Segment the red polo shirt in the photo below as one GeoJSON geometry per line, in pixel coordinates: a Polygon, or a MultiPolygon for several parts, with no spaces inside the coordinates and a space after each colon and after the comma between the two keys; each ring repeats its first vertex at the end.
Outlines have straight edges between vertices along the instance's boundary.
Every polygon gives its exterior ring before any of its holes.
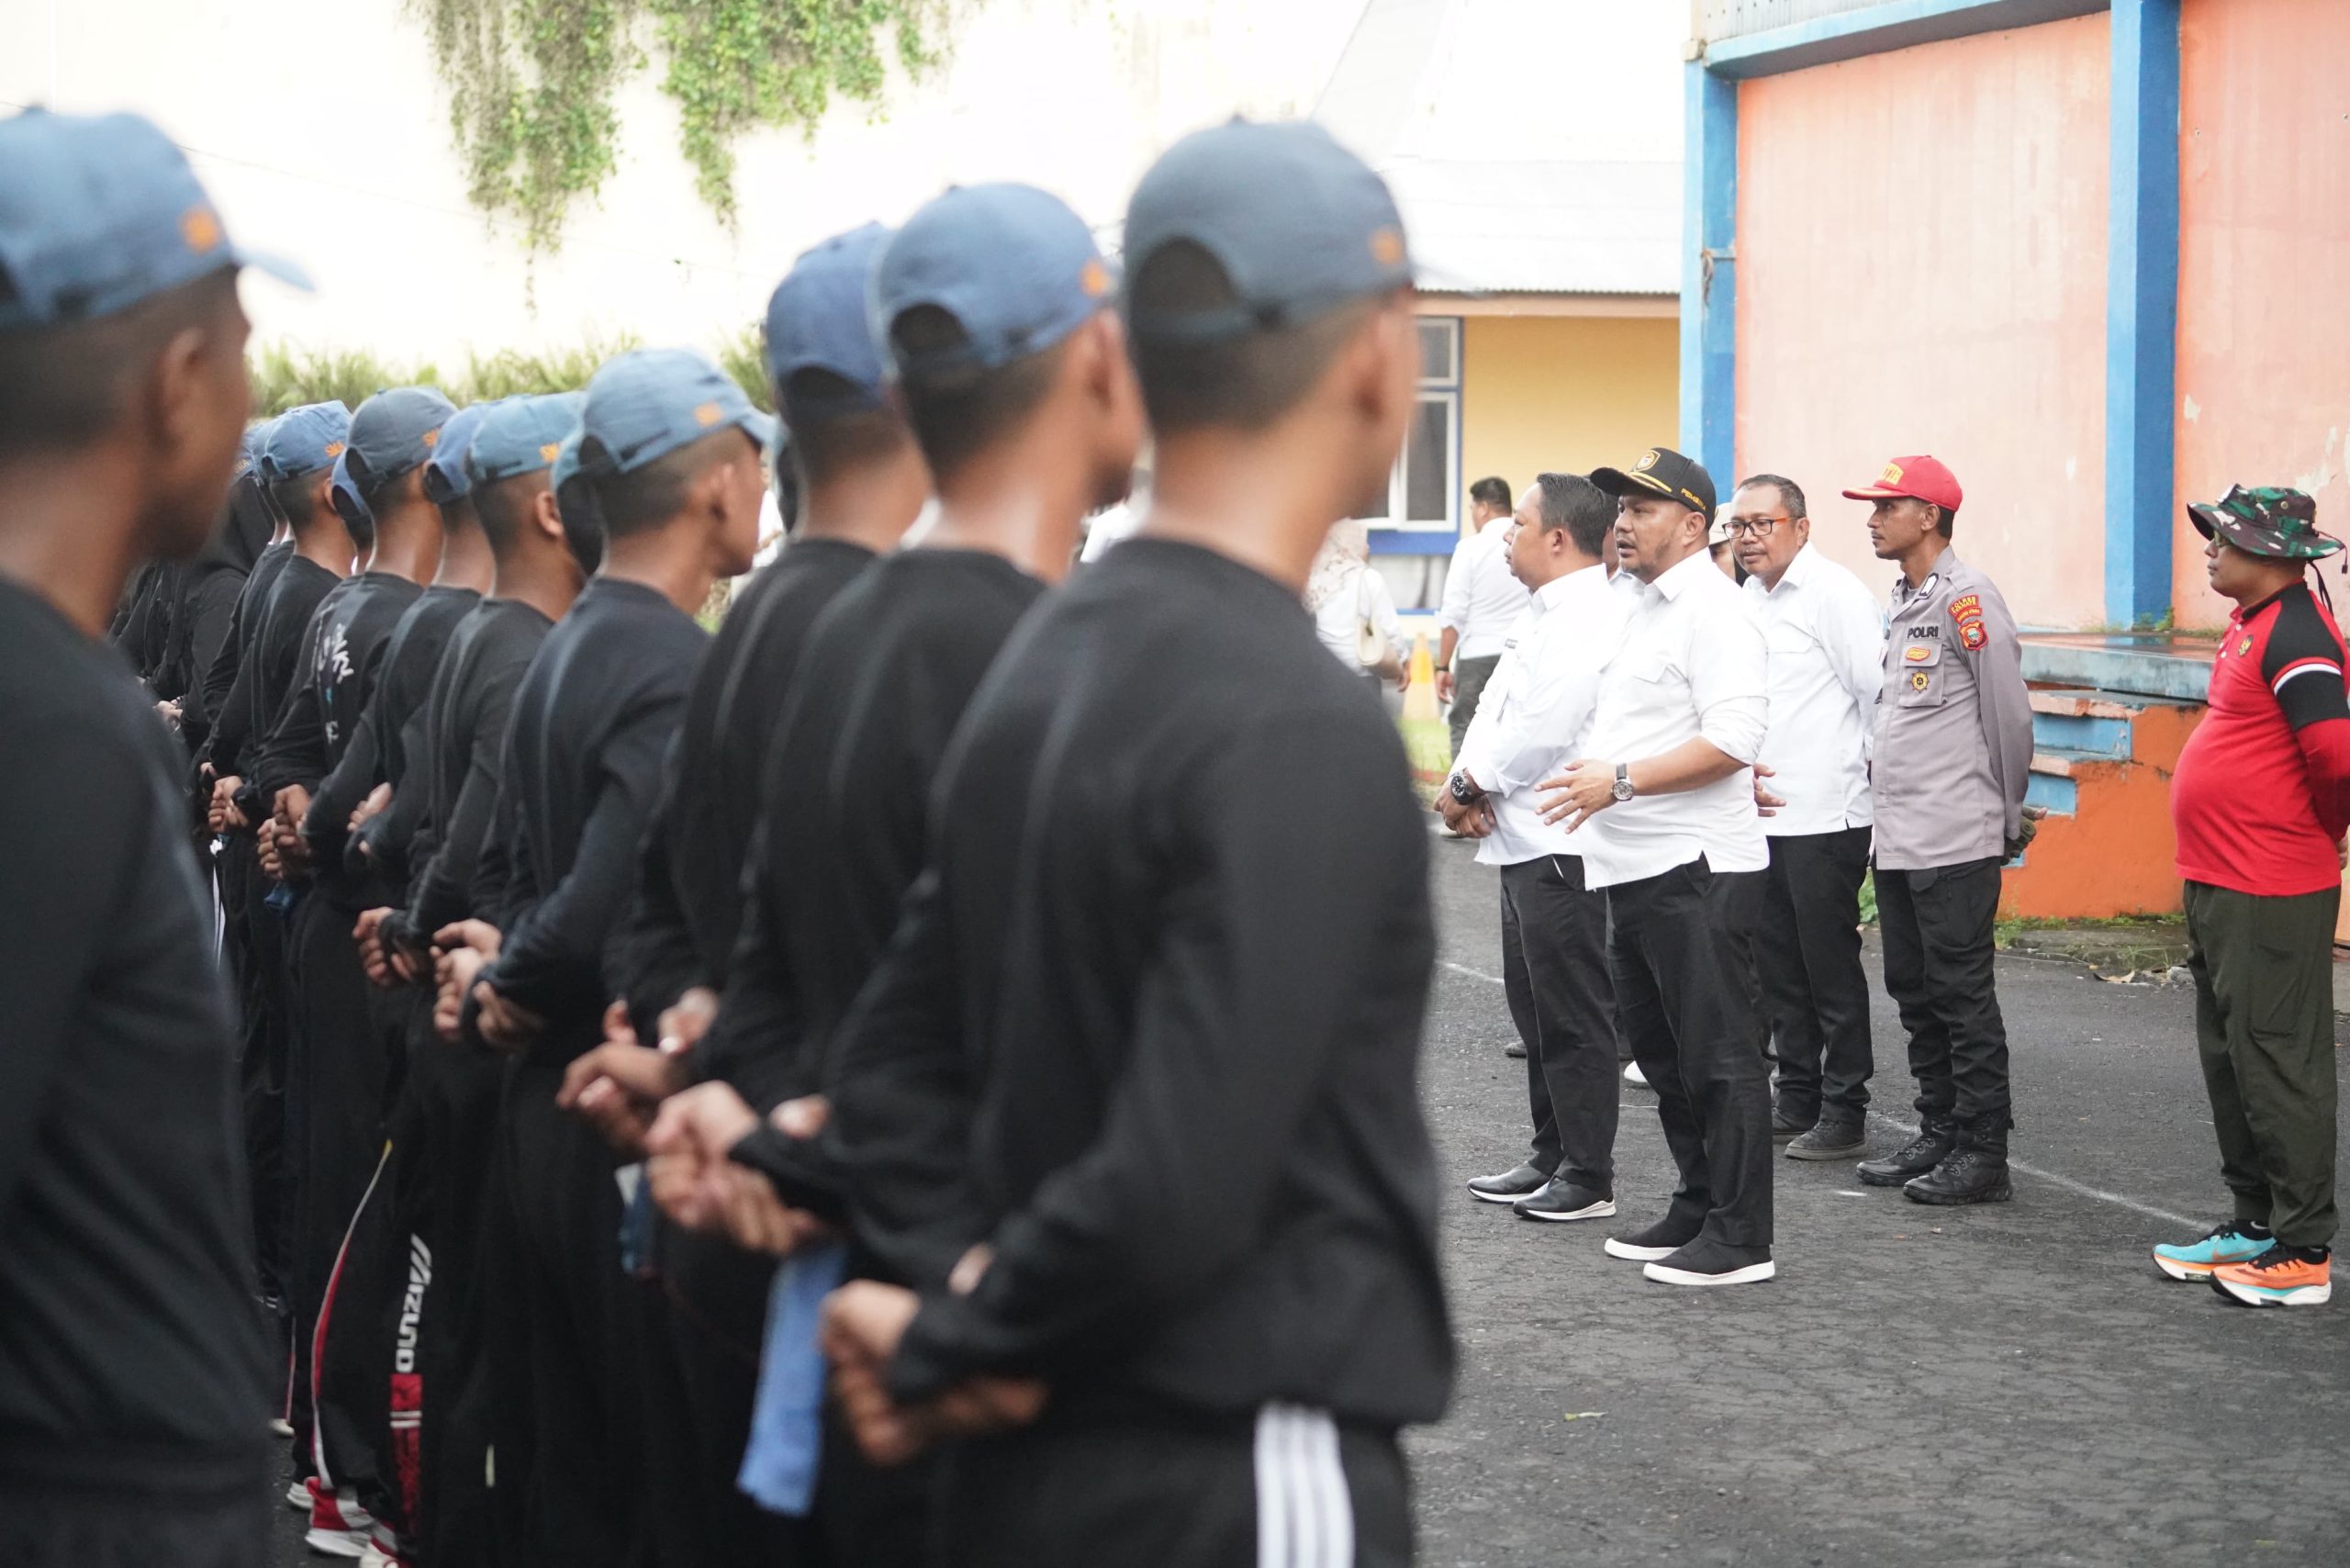
{"type": "Polygon", "coordinates": [[[2293,897],[2338,886],[2342,875],[2335,846],[2350,820],[2350,695],[2345,695],[2344,638],[2305,583],[2298,583],[2232,616],[2210,679],[2208,713],[2188,742],[2177,767],[2171,796],[2181,878],[2256,895],[2293,897]]]}

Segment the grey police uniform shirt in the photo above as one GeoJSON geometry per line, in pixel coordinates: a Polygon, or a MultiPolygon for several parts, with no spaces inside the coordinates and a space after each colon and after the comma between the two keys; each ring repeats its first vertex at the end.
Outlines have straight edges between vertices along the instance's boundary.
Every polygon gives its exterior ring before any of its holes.
{"type": "Polygon", "coordinates": [[[1919,870],[2002,857],[2020,828],[2032,749],[2031,711],[2014,622],[1994,585],[1947,550],[1923,583],[1911,592],[1905,579],[1896,583],[1888,625],[1884,681],[1874,712],[1872,776],[1875,865],[1887,870],[1919,870]]]}

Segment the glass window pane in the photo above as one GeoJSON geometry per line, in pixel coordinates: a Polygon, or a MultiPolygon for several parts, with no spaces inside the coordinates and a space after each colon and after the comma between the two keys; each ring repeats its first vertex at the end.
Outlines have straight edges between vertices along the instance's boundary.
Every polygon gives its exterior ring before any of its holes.
{"type": "Polygon", "coordinates": [[[1411,522],[1443,522],[1449,516],[1450,435],[1448,398],[1424,398],[1418,402],[1404,450],[1404,521],[1411,522]]]}
{"type": "Polygon", "coordinates": [[[1417,323],[1420,350],[1420,379],[1449,382],[1454,379],[1453,351],[1456,325],[1453,321],[1423,319],[1417,323]]]}

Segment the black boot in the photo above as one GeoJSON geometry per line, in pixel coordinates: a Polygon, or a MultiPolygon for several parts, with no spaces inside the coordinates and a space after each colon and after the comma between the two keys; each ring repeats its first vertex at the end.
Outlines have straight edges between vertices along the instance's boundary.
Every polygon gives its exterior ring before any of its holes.
{"type": "Polygon", "coordinates": [[[1956,1146],[1956,1123],[1947,1118],[1925,1118],[1919,1133],[1911,1142],[1886,1158],[1861,1162],[1855,1170],[1863,1184],[1896,1187],[1931,1171],[1952,1155],[1956,1146]]]}
{"type": "Polygon", "coordinates": [[[1922,1204],[1947,1206],[2008,1202],[2013,1193],[2006,1159],[2005,1117],[1986,1117],[1971,1126],[1960,1126],[1956,1149],[1931,1171],[1904,1184],[1905,1196],[1922,1204]]]}

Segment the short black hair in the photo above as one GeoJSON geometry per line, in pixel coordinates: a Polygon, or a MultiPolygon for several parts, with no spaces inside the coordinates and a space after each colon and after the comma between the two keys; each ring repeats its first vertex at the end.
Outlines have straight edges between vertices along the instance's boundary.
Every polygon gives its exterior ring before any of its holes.
{"type": "Polygon", "coordinates": [[[357,487],[362,499],[371,512],[380,515],[384,511],[423,496],[423,468],[419,465],[392,474],[372,476],[372,485],[357,487]],[[415,492],[414,497],[407,493],[411,487],[415,492]]]}
{"type": "Polygon", "coordinates": [[[1807,518],[1807,501],[1803,491],[1793,480],[1774,474],[1761,473],[1751,476],[1739,483],[1733,492],[1753,487],[1769,486],[1776,490],[1791,521],[1807,518]]]}
{"type": "Polygon", "coordinates": [[[1469,488],[1471,501],[1496,508],[1505,514],[1515,510],[1514,493],[1507,482],[1499,476],[1489,476],[1477,481],[1469,488]]]}
{"type": "MultiPolygon", "coordinates": [[[[811,367],[795,372],[778,391],[778,406],[789,434],[789,451],[811,482],[821,482],[846,468],[893,457],[914,438],[907,426],[885,407],[874,407],[866,392],[845,378],[829,371],[811,367]]],[[[778,464],[779,472],[792,465],[778,464]]]]}
{"type": "MultiPolygon", "coordinates": [[[[1273,324],[1235,336],[1208,341],[1136,333],[1131,349],[1150,424],[1163,432],[1220,424],[1254,431],[1269,426],[1302,402],[1374,307],[1375,301],[1355,300],[1298,323],[1273,324]]],[[[1138,318],[1178,318],[1233,309],[1240,303],[1238,291],[1223,265],[1204,248],[1191,241],[1172,241],[1143,258],[1130,286],[1132,316],[1138,318]]]]}
{"type": "MultiPolygon", "coordinates": [[[[120,415],[125,391],[176,333],[210,324],[236,302],[236,269],[227,267],[95,319],[0,332],[0,454],[74,450],[100,439],[120,415]]],[[[5,274],[0,274],[0,300],[11,293],[5,274]]]]}
{"type": "Polygon", "coordinates": [[[318,469],[308,473],[277,479],[267,487],[267,495],[275,511],[293,529],[301,530],[309,526],[316,519],[318,498],[315,481],[318,469]]]}
{"type": "Polygon", "coordinates": [[[1935,505],[1938,514],[1938,532],[1945,540],[1953,537],[1958,510],[1953,507],[1944,508],[1936,503],[1928,503],[1935,505]]]}
{"type": "Polygon", "coordinates": [[[1069,339],[996,368],[956,362],[957,352],[968,347],[968,337],[960,322],[944,308],[923,305],[902,311],[890,322],[890,341],[901,360],[941,357],[945,365],[901,373],[900,384],[907,412],[907,422],[934,476],[942,483],[998,438],[1027,419],[1045,400],[1068,349],[1069,339]]]}
{"type": "Polygon", "coordinates": [[[1537,476],[1538,512],[1544,531],[1565,529],[1580,553],[1598,557],[1616,521],[1616,501],[1583,475],[1547,472],[1537,476]]]}
{"type": "Polygon", "coordinates": [[[502,558],[510,554],[521,539],[525,523],[535,504],[535,498],[548,487],[549,471],[543,469],[505,478],[487,485],[476,485],[469,492],[467,499],[494,555],[502,558]]]}
{"type": "Polygon", "coordinates": [[[685,505],[687,489],[712,468],[737,456],[749,435],[738,428],[727,428],[696,441],[631,473],[588,478],[585,482],[595,500],[600,535],[608,541],[651,531],[673,519],[685,505]]]}

